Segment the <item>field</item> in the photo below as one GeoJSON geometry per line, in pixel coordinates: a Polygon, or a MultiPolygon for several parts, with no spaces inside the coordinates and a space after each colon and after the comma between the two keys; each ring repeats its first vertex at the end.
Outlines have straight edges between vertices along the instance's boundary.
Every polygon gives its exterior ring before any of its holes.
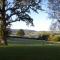
{"type": "Polygon", "coordinates": [[[8,42],[11,47],[11,45],[14,46],[23,46],[21,45],[26,46],[60,46],[60,43],[54,42],[50,42],[43,40],[30,39],[26,39],[18,38],[10,38],[9,37],[8,42]]]}
{"type": "Polygon", "coordinates": [[[44,41],[38,40],[32,40],[34,39],[30,40],[27,39],[23,40],[25,39],[21,39],[13,38],[15,39],[10,38],[8,41],[9,45],[8,43],[8,46],[0,47],[0,60],[60,60],[60,43],[50,43],[46,41],[42,40],[44,41]]]}

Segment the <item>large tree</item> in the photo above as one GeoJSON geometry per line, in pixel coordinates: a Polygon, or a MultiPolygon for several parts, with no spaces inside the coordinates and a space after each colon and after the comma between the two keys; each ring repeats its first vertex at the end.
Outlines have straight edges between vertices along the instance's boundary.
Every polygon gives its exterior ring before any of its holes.
{"type": "Polygon", "coordinates": [[[7,45],[7,38],[6,40],[7,36],[7,29],[11,24],[13,22],[20,21],[20,20],[24,21],[28,24],[34,25],[33,24],[33,20],[29,15],[30,11],[32,10],[36,12],[37,14],[38,12],[36,11],[41,10],[41,5],[40,7],[41,3],[40,5],[41,0],[10,0],[12,1],[8,0],[0,0],[0,43],[2,43],[6,45],[7,45]],[[15,17],[14,19],[12,18],[15,17]]]}
{"type": "Polygon", "coordinates": [[[51,27],[51,30],[55,30],[59,29],[60,31],[60,0],[48,0],[48,4],[49,12],[49,17],[53,19],[51,27]]]}

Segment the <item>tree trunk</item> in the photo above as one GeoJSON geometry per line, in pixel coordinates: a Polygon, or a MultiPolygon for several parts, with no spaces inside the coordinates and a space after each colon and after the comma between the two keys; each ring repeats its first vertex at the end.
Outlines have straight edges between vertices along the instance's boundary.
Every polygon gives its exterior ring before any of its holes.
{"type": "Polygon", "coordinates": [[[5,13],[5,0],[2,0],[2,4],[3,2],[2,7],[2,12],[0,22],[0,33],[1,31],[0,36],[0,43],[4,45],[7,45],[7,41],[6,36],[7,32],[6,34],[6,26],[5,13]]]}
{"type": "Polygon", "coordinates": [[[2,30],[1,33],[0,40],[0,44],[3,45],[8,45],[7,42],[6,36],[4,30],[2,30]]]}
{"type": "Polygon", "coordinates": [[[2,18],[0,21],[0,43],[4,45],[7,45],[7,40],[6,36],[7,38],[6,33],[7,35],[6,29],[6,25],[4,24],[6,24],[4,20],[2,18]]]}

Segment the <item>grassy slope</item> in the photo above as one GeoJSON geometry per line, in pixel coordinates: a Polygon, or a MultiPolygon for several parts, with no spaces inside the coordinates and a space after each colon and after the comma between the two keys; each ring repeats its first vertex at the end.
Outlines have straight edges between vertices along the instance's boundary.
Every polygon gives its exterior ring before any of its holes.
{"type": "Polygon", "coordinates": [[[10,46],[6,47],[1,47],[0,50],[0,60],[4,60],[2,59],[7,60],[60,60],[60,47],[54,46],[10,46]]]}

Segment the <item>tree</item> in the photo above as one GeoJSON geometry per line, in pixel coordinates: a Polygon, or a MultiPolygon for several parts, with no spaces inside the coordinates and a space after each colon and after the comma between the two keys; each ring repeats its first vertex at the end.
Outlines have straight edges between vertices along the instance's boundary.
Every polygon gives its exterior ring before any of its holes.
{"type": "Polygon", "coordinates": [[[54,19],[53,20],[52,27],[51,25],[51,30],[54,30],[59,29],[60,31],[60,0],[48,0],[49,13],[50,18],[54,19]]]}
{"type": "Polygon", "coordinates": [[[16,35],[22,37],[26,34],[25,33],[23,29],[21,29],[17,31],[16,35]]]}
{"type": "Polygon", "coordinates": [[[30,11],[32,10],[36,12],[37,14],[38,12],[38,10],[42,10],[40,5],[42,4],[40,4],[41,0],[10,0],[12,1],[8,0],[0,0],[0,29],[1,27],[0,31],[1,29],[0,39],[1,43],[3,40],[3,44],[7,45],[7,38],[6,40],[7,35],[6,37],[7,31],[6,33],[7,28],[11,23],[22,20],[23,21],[25,21],[27,25],[29,24],[33,25],[33,20],[29,15],[30,11]],[[14,15],[16,17],[17,18],[13,19],[14,15]]]}

